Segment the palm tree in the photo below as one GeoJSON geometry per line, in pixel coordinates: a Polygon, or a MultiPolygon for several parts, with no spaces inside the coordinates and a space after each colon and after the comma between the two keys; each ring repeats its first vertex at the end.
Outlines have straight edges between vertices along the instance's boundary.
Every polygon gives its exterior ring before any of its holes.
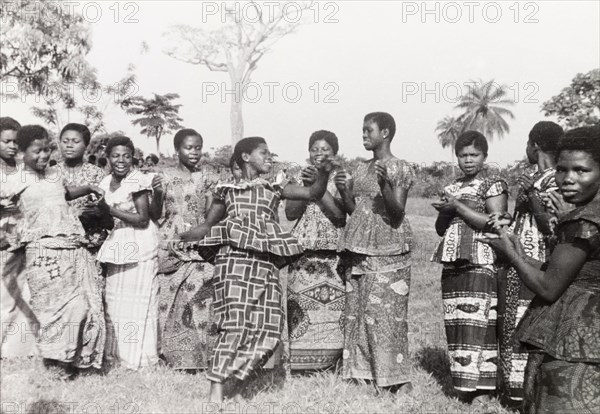
{"type": "Polygon", "coordinates": [[[443,148],[450,147],[452,156],[452,161],[454,161],[454,151],[456,140],[460,134],[463,130],[463,124],[453,116],[446,116],[440,122],[439,120],[435,130],[440,132],[438,134],[438,139],[443,148]]]}
{"type": "Polygon", "coordinates": [[[504,117],[509,117],[514,120],[513,113],[502,106],[514,104],[514,100],[506,98],[508,87],[505,85],[498,85],[493,80],[483,83],[481,80],[468,85],[468,93],[462,96],[460,102],[456,107],[466,111],[457,119],[463,126],[462,131],[471,130],[477,130],[491,140],[496,136],[500,139],[511,130],[504,117]]]}

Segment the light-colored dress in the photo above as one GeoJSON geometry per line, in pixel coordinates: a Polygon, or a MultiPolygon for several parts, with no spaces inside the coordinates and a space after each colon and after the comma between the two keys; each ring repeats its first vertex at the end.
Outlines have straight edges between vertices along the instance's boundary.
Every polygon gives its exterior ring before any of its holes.
{"type": "Polygon", "coordinates": [[[57,169],[49,168],[42,175],[23,169],[18,179],[11,183],[17,188],[27,187],[20,197],[18,206],[24,216],[18,227],[19,242],[25,245],[25,272],[31,293],[31,306],[39,323],[37,342],[39,353],[43,358],[69,363],[78,368],[101,367],[105,341],[105,328],[101,286],[101,278],[96,269],[93,258],[85,247],[86,242],[84,229],[65,199],[65,192],[60,173],[57,169]]]}
{"type": "MultiPolygon", "coordinates": [[[[345,290],[346,272],[349,268],[337,252],[337,244],[343,232],[345,220],[333,224],[316,203],[310,202],[290,233],[298,239],[305,251],[299,259],[282,270],[282,279],[287,279],[287,316],[289,332],[289,365],[292,370],[307,370],[324,369],[334,366],[342,356],[343,344],[343,314],[345,302],[345,290]]],[[[328,184],[328,190],[334,197],[338,196],[333,177],[336,172],[332,172],[328,184]]],[[[301,182],[299,175],[295,181],[301,182]]]]}
{"type": "Polygon", "coordinates": [[[160,294],[159,299],[160,347],[162,356],[173,368],[188,369],[205,369],[208,365],[208,361],[216,335],[216,326],[212,306],[214,290],[213,281],[214,266],[203,259],[197,252],[182,249],[168,250],[167,243],[176,235],[187,231],[204,222],[206,198],[213,185],[212,181],[207,180],[205,172],[186,174],[175,168],[170,168],[162,171],[166,185],[163,214],[158,223],[162,239],[161,247],[159,251],[159,270],[160,294]]]}
{"type": "MultiPolygon", "coordinates": [[[[1,208],[0,213],[0,273],[1,277],[0,286],[0,327],[1,333],[0,358],[9,358],[33,355],[36,351],[35,344],[34,326],[37,322],[29,304],[30,298],[29,286],[26,282],[26,276],[24,272],[25,260],[25,250],[18,241],[17,226],[23,218],[17,206],[13,208],[1,208]]],[[[20,174],[19,165],[15,167],[9,166],[0,158],[0,197],[6,200],[14,195],[5,191],[9,177],[20,174]]]]}
{"type": "MultiPolygon", "coordinates": [[[[431,259],[444,265],[442,273],[442,295],[444,307],[444,321],[451,363],[451,373],[454,387],[461,391],[492,390],[496,389],[498,346],[496,327],[497,311],[497,269],[495,265],[496,258],[492,247],[475,239],[482,235],[481,231],[469,225],[460,217],[456,215],[451,222],[431,259]]],[[[508,193],[507,183],[503,179],[494,176],[483,178],[478,176],[469,181],[462,178],[445,187],[445,191],[455,197],[461,202],[479,213],[486,213],[486,199],[508,193]]]]}
{"type": "MultiPolygon", "coordinates": [[[[129,369],[136,369],[158,363],[158,296],[159,286],[157,277],[159,233],[157,227],[151,220],[145,228],[136,228],[114,217],[114,228],[98,252],[97,260],[107,265],[105,299],[107,331],[107,359],[111,362],[118,362],[129,369]]],[[[104,190],[107,204],[118,209],[132,213],[137,212],[133,199],[133,194],[144,191],[151,191],[152,176],[145,175],[138,170],[134,170],[121,181],[120,187],[113,191],[110,187],[112,176],[104,177],[99,186],[104,190]]]]}
{"type": "MultiPolygon", "coordinates": [[[[374,169],[369,168],[374,160],[361,163],[353,174],[356,208],[348,220],[338,246],[338,250],[351,252],[352,258],[351,278],[346,282],[346,304],[344,315],[343,378],[348,379],[361,379],[372,380],[377,386],[386,387],[409,382],[412,376],[409,361],[407,316],[411,274],[410,253],[412,246],[412,232],[407,216],[398,227],[391,225],[374,169]]],[[[395,157],[385,162],[392,187],[410,189],[414,178],[414,172],[408,163],[395,157]]]]}

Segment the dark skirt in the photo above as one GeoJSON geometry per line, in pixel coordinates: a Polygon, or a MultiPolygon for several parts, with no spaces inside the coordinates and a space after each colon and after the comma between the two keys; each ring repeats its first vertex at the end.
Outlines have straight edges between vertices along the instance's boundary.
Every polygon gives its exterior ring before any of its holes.
{"type": "Polygon", "coordinates": [[[515,331],[534,295],[521,281],[514,267],[504,267],[499,270],[498,281],[498,334],[499,348],[498,381],[499,390],[506,398],[517,400],[523,400],[523,387],[525,367],[527,363],[528,355],[523,346],[519,345],[515,338],[515,331]]]}
{"type": "Polygon", "coordinates": [[[498,350],[496,330],[497,287],[496,272],[491,266],[487,267],[474,265],[455,266],[445,265],[442,274],[442,290],[444,310],[444,321],[451,364],[451,373],[454,387],[460,391],[470,392],[478,390],[494,390],[496,386],[498,350]]]}
{"type": "Polygon", "coordinates": [[[600,412],[600,364],[577,362],[571,362],[555,359],[544,353],[532,353],[529,357],[525,379],[525,412],[529,414],[563,413],[578,414],[595,414],[600,412]]]}
{"type": "Polygon", "coordinates": [[[282,293],[279,278],[279,270],[273,262],[270,254],[238,249],[225,244],[215,257],[214,310],[217,326],[217,337],[213,354],[209,363],[210,369],[207,373],[207,378],[212,381],[221,383],[232,376],[243,381],[257,368],[264,365],[280,344],[284,321],[284,314],[282,306],[282,293]]]}

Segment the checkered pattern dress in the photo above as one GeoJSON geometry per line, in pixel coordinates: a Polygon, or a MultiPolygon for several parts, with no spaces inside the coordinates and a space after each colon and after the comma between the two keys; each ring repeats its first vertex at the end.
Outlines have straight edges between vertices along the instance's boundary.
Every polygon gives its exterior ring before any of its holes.
{"type": "Polygon", "coordinates": [[[281,197],[281,191],[285,184],[274,185],[261,179],[237,184],[223,184],[216,187],[215,196],[225,203],[227,216],[224,220],[212,227],[210,233],[197,244],[199,252],[207,260],[213,262],[215,267],[214,280],[215,293],[214,310],[217,323],[218,336],[207,374],[208,379],[215,382],[224,382],[227,378],[234,377],[244,381],[256,367],[264,364],[280,344],[284,320],[282,301],[282,291],[279,279],[279,269],[303,252],[301,245],[290,233],[284,231],[276,220],[276,213],[281,197]]]}

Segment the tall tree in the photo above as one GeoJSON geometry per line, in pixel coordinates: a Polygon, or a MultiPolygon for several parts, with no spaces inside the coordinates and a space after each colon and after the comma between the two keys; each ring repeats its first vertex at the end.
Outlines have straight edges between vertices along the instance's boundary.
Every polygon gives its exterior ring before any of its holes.
{"type": "MultiPolygon", "coordinates": [[[[164,51],[171,57],[185,62],[204,66],[213,71],[228,72],[230,82],[229,90],[236,90],[236,96],[231,100],[230,117],[232,140],[233,145],[242,138],[244,128],[242,110],[243,94],[260,60],[273,46],[277,41],[296,30],[304,21],[298,16],[299,10],[307,10],[312,3],[302,3],[290,2],[276,3],[279,7],[271,9],[265,14],[260,5],[253,1],[247,6],[254,9],[257,18],[247,19],[247,13],[225,13],[226,21],[217,29],[212,30],[184,25],[173,26],[167,34],[173,44],[164,51]],[[294,3],[294,7],[287,7],[286,3],[294,3]]],[[[226,7],[223,2],[220,7],[226,7]]]]}
{"type": "Polygon", "coordinates": [[[487,82],[471,82],[467,87],[467,93],[462,96],[456,108],[463,110],[463,114],[459,116],[457,120],[462,126],[461,132],[467,130],[477,130],[491,140],[495,137],[503,138],[504,134],[509,132],[510,128],[504,117],[508,117],[514,119],[513,113],[502,106],[514,105],[514,100],[506,98],[508,87],[504,85],[500,85],[491,80],[487,82]]]}
{"type": "Polygon", "coordinates": [[[562,90],[558,95],[554,96],[547,101],[543,103],[542,109],[546,116],[556,116],[563,127],[569,129],[584,126],[594,125],[600,123],[600,69],[596,68],[586,73],[578,73],[573,79],[570,85],[562,90]]]}
{"type": "Polygon", "coordinates": [[[455,146],[456,140],[463,130],[463,124],[454,117],[452,116],[446,116],[440,121],[438,123],[435,130],[438,132],[438,139],[443,148],[450,147],[451,150],[452,160],[454,160],[454,156],[455,146]]]}
{"type": "Polygon", "coordinates": [[[180,104],[173,104],[172,101],[179,98],[179,94],[171,93],[160,95],[155,93],[153,98],[148,99],[141,96],[136,96],[124,99],[121,105],[129,115],[137,116],[131,123],[142,127],[141,133],[150,137],[154,137],[156,144],[156,154],[160,156],[160,150],[159,146],[161,137],[165,133],[169,133],[183,126],[178,122],[184,120],[178,116],[180,104]]]}

